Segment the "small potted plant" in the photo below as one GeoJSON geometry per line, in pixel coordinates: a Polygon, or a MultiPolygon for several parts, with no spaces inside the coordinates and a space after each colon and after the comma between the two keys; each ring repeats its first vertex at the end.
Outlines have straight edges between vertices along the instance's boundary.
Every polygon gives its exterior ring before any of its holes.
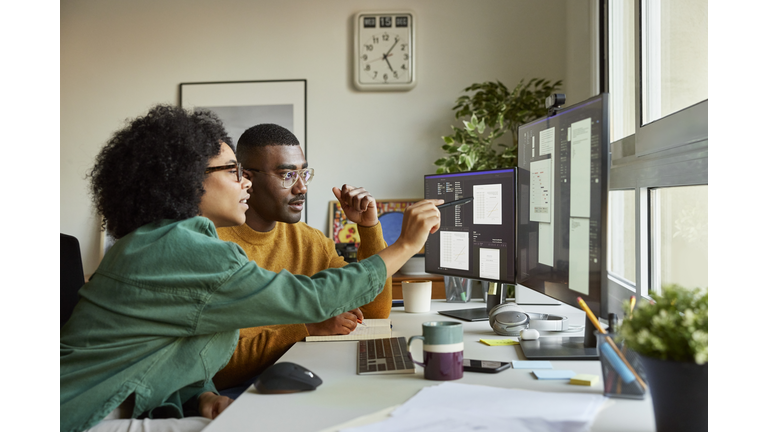
{"type": "Polygon", "coordinates": [[[632,310],[628,302],[624,305],[625,313],[619,332],[626,345],[640,355],[642,365],[647,378],[653,401],[657,432],[672,431],[694,431],[707,430],[708,382],[708,293],[706,289],[687,289],[674,284],[663,289],[661,294],[651,293],[652,300],[632,310]]]}
{"type": "Polygon", "coordinates": [[[463,90],[468,95],[463,95],[458,98],[454,107],[455,118],[463,122],[464,128],[452,127],[453,135],[442,137],[447,155],[435,162],[438,174],[479,170],[515,167],[517,163],[518,127],[526,123],[546,115],[545,98],[560,89],[562,80],[553,83],[548,80],[534,78],[526,82],[522,79],[512,91],[499,81],[473,84],[463,90]],[[511,140],[506,144],[496,140],[505,136],[511,140]]]}

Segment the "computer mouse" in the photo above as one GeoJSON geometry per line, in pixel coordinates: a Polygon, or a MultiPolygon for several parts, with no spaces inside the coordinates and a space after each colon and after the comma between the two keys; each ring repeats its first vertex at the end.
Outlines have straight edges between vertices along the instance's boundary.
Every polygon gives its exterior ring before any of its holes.
{"type": "Polygon", "coordinates": [[[536,340],[538,339],[540,335],[537,329],[524,329],[520,331],[520,339],[523,340],[536,340]]]}
{"type": "Polygon", "coordinates": [[[281,362],[273,365],[264,370],[259,376],[255,382],[255,387],[257,392],[263,394],[277,394],[292,393],[313,390],[323,383],[317,375],[300,365],[290,362],[281,362]]]}

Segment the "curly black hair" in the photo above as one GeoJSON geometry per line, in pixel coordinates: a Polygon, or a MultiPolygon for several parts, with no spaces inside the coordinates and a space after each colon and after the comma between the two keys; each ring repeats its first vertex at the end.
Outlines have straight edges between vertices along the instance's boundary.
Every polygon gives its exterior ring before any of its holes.
{"type": "Polygon", "coordinates": [[[198,215],[201,198],[204,192],[203,183],[209,160],[220,153],[222,141],[233,148],[232,141],[227,134],[220,119],[213,112],[202,110],[192,112],[169,105],[156,105],[144,116],[131,120],[125,128],[116,132],[99,153],[92,169],[88,175],[91,181],[91,194],[97,212],[103,216],[102,228],[118,239],[146,224],[163,219],[182,220],[198,215]]]}
{"type": "Polygon", "coordinates": [[[237,143],[237,156],[238,160],[246,158],[248,152],[255,148],[276,145],[300,145],[299,141],[291,131],[281,126],[274,124],[265,123],[250,127],[242,134],[237,143]]]}

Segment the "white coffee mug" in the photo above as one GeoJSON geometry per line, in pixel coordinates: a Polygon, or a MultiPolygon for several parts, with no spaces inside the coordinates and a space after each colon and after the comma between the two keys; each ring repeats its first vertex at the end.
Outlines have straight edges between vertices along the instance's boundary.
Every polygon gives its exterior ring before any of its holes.
{"type": "Polygon", "coordinates": [[[421,313],[430,311],[432,288],[432,282],[427,280],[407,280],[402,282],[402,288],[405,312],[412,313],[421,313]]]}

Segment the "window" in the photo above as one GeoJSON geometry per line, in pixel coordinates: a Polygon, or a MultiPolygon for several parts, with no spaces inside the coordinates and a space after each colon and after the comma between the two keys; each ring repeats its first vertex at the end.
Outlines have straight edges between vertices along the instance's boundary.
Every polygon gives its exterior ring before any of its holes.
{"type": "Polygon", "coordinates": [[[608,39],[609,51],[609,92],[611,96],[611,123],[610,128],[611,142],[635,134],[635,73],[634,0],[617,0],[610,2],[609,18],[610,26],[608,39]]]}
{"type": "Polygon", "coordinates": [[[644,0],[643,5],[642,47],[643,113],[643,124],[649,123],[702,101],[708,98],[708,0],[676,0],[672,1],[644,0]]]}
{"type": "Polygon", "coordinates": [[[635,190],[609,191],[609,201],[608,215],[609,224],[608,233],[608,270],[615,276],[621,278],[633,286],[636,282],[635,227],[635,190]]]}
{"type": "Polygon", "coordinates": [[[651,190],[651,207],[652,255],[660,271],[652,282],[652,288],[657,291],[663,286],[674,284],[690,288],[698,287],[703,288],[708,287],[708,185],[701,186],[673,187],[651,190]]]}
{"type": "Polygon", "coordinates": [[[664,285],[674,283],[687,287],[707,287],[707,251],[708,135],[707,114],[708,110],[707,65],[708,4],[706,0],[663,1],[659,0],[602,0],[606,11],[607,63],[603,72],[608,76],[608,91],[611,96],[611,150],[612,154],[609,202],[609,281],[630,294],[645,296],[664,285]]]}

